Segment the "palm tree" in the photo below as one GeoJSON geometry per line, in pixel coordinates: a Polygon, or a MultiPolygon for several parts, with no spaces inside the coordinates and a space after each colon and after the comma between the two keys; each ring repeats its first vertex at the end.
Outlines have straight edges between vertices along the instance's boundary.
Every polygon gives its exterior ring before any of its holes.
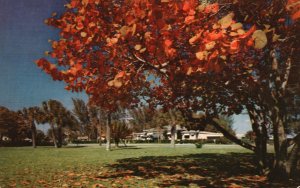
{"type": "Polygon", "coordinates": [[[91,126],[94,131],[96,136],[99,135],[99,144],[101,147],[102,143],[102,139],[101,141],[102,135],[102,123],[105,119],[104,118],[104,113],[99,107],[93,106],[89,106],[88,111],[89,109],[89,115],[91,122],[91,126]]]}
{"type": "Polygon", "coordinates": [[[19,111],[19,114],[22,116],[26,127],[30,129],[31,133],[32,140],[32,144],[33,148],[36,148],[37,144],[37,131],[35,122],[39,123],[40,121],[41,123],[40,114],[41,116],[41,111],[39,107],[33,106],[35,107],[23,108],[23,110],[19,111]]]}
{"type": "Polygon", "coordinates": [[[52,139],[54,143],[54,146],[57,148],[62,146],[62,128],[66,123],[71,116],[71,113],[68,114],[68,110],[58,101],[54,100],[48,100],[50,101],[45,101],[42,103],[44,115],[44,123],[46,123],[46,122],[50,124],[51,130],[52,139]],[[56,139],[55,129],[55,127],[58,133],[58,139],[56,139]]]}
{"type": "Polygon", "coordinates": [[[91,121],[89,114],[89,110],[85,102],[81,99],[76,99],[72,98],[73,104],[74,105],[73,112],[74,114],[77,118],[83,127],[82,128],[82,132],[84,132],[88,137],[89,140],[92,132],[91,127],[90,125],[91,121]]]}
{"type": "Polygon", "coordinates": [[[59,119],[59,124],[57,124],[58,136],[58,146],[60,147],[62,146],[63,138],[63,133],[67,132],[67,130],[71,131],[75,131],[78,130],[79,124],[77,120],[73,114],[70,111],[63,107],[61,110],[61,115],[59,119]]]}
{"type": "Polygon", "coordinates": [[[120,107],[119,107],[118,111],[114,112],[111,117],[112,119],[111,125],[110,126],[113,139],[114,139],[115,145],[117,148],[119,145],[120,141],[124,141],[123,142],[126,147],[126,144],[124,140],[126,139],[126,137],[132,134],[132,129],[130,125],[131,124],[126,123],[127,114],[128,112],[127,110],[120,107]]]}

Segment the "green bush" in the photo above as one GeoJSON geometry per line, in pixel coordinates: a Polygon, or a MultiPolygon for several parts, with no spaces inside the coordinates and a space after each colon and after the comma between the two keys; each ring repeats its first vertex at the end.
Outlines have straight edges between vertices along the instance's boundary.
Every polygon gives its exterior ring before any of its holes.
{"type": "Polygon", "coordinates": [[[215,140],[216,145],[217,144],[232,144],[232,142],[226,138],[224,137],[222,137],[215,140]]]}
{"type": "Polygon", "coordinates": [[[199,143],[195,143],[196,148],[202,148],[203,144],[202,142],[197,142],[199,143]]]}

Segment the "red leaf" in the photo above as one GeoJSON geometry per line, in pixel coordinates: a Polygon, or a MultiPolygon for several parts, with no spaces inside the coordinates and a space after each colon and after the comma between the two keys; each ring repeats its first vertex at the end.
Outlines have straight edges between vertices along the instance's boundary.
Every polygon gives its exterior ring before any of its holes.
{"type": "Polygon", "coordinates": [[[253,46],[254,44],[254,40],[252,38],[247,41],[247,46],[253,46]]]}
{"type": "Polygon", "coordinates": [[[300,18],[300,11],[295,12],[297,13],[292,14],[291,18],[293,19],[291,20],[296,20],[300,18]]]}
{"type": "Polygon", "coordinates": [[[125,71],[122,71],[118,73],[115,77],[115,79],[124,77],[125,75],[125,71]]]}
{"type": "Polygon", "coordinates": [[[239,49],[239,41],[237,40],[235,40],[231,42],[230,47],[230,51],[233,53],[237,52],[239,49]]]}
{"type": "Polygon", "coordinates": [[[239,38],[244,39],[242,38],[247,38],[249,36],[256,30],[256,26],[254,25],[244,34],[239,36],[239,38]]]}
{"type": "Polygon", "coordinates": [[[190,2],[189,1],[185,1],[183,5],[183,9],[182,7],[183,11],[187,11],[186,12],[190,10],[191,6],[190,2]]]}
{"type": "Polygon", "coordinates": [[[173,42],[171,40],[167,39],[164,41],[165,46],[168,48],[172,45],[173,42]]]}
{"type": "Polygon", "coordinates": [[[221,38],[222,38],[223,34],[222,35],[222,31],[221,31],[217,33],[215,32],[213,32],[208,34],[208,38],[211,40],[217,40],[221,38]]]}
{"type": "Polygon", "coordinates": [[[193,22],[195,17],[196,16],[187,16],[185,19],[185,24],[189,24],[193,22]]]}
{"type": "Polygon", "coordinates": [[[219,10],[219,5],[216,3],[212,4],[210,4],[206,6],[204,12],[207,13],[217,13],[219,10]]]}

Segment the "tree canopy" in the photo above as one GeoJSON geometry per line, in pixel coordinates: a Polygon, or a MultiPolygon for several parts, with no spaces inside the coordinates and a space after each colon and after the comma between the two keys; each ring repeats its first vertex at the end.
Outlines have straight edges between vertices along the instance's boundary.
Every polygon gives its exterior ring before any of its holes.
{"type": "MultiPolygon", "coordinates": [[[[140,103],[148,102],[150,106],[161,106],[168,110],[173,108],[183,111],[188,118],[195,111],[203,111],[207,122],[213,125],[226,136],[243,146],[256,152],[258,159],[265,158],[266,151],[267,127],[271,127],[274,137],[275,160],[274,167],[281,174],[289,174],[289,157],[294,155],[287,155],[287,133],[284,128],[287,126],[285,105],[290,93],[286,90],[292,83],[296,83],[299,78],[294,76],[297,72],[299,64],[299,32],[300,5],[297,0],[252,1],[248,0],[233,1],[229,3],[204,3],[194,0],[171,1],[167,0],[125,0],[119,1],[81,0],[72,0],[66,6],[65,12],[60,15],[54,13],[51,18],[47,19],[46,23],[60,30],[60,39],[56,41],[50,41],[53,50],[47,53],[50,57],[55,58],[57,62],[51,62],[44,58],[37,61],[37,65],[56,80],[64,81],[67,85],[65,89],[75,91],[85,91],[89,96],[90,103],[97,105],[109,112],[117,111],[120,107],[125,108],[133,107],[140,103]],[[256,137],[255,146],[244,143],[231,134],[213,119],[221,113],[226,115],[239,114],[244,110],[248,111],[256,137]],[[296,79],[289,82],[291,77],[296,79]]],[[[297,153],[300,143],[298,134],[293,140],[294,145],[293,152],[297,153]]]]}

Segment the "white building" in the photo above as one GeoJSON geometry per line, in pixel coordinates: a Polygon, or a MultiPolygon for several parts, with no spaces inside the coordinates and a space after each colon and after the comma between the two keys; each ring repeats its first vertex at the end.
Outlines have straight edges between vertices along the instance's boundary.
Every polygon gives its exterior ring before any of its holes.
{"type": "Polygon", "coordinates": [[[185,130],[183,131],[182,132],[182,140],[197,140],[198,138],[198,131],[194,130],[185,130]]]}
{"type": "Polygon", "coordinates": [[[182,132],[182,140],[202,140],[215,139],[223,137],[223,134],[221,133],[211,132],[205,131],[191,130],[187,131],[187,130],[182,132]]]}
{"type": "MultiPolygon", "coordinates": [[[[195,130],[190,130],[182,129],[177,127],[175,136],[175,140],[180,140],[179,135],[181,132],[181,140],[214,140],[223,137],[223,134],[221,133],[212,132],[195,130]],[[177,133],[180,132],[179,134],[177,133]]],[[[164,130],[167,131],[167,135],[166,135],[168,140],[171,140],[171,133],[170,128],[169,126],[162,130],[158,131],[157,129],[153,129],[143,130],[143,132],[139,133],[133,133],[133,140],[157,140],[160,136],[160,140],[164,138],[163,134],[164,130]]]]}
{"type": "Polygon", "coordinates": [[[152,128],[152,129],[143,130],[143,132],[137,133],[133,133],[133,140],[153,140],[164,137],[162,135],[162,131],[160,131],[156,129],[152,128]]]}

